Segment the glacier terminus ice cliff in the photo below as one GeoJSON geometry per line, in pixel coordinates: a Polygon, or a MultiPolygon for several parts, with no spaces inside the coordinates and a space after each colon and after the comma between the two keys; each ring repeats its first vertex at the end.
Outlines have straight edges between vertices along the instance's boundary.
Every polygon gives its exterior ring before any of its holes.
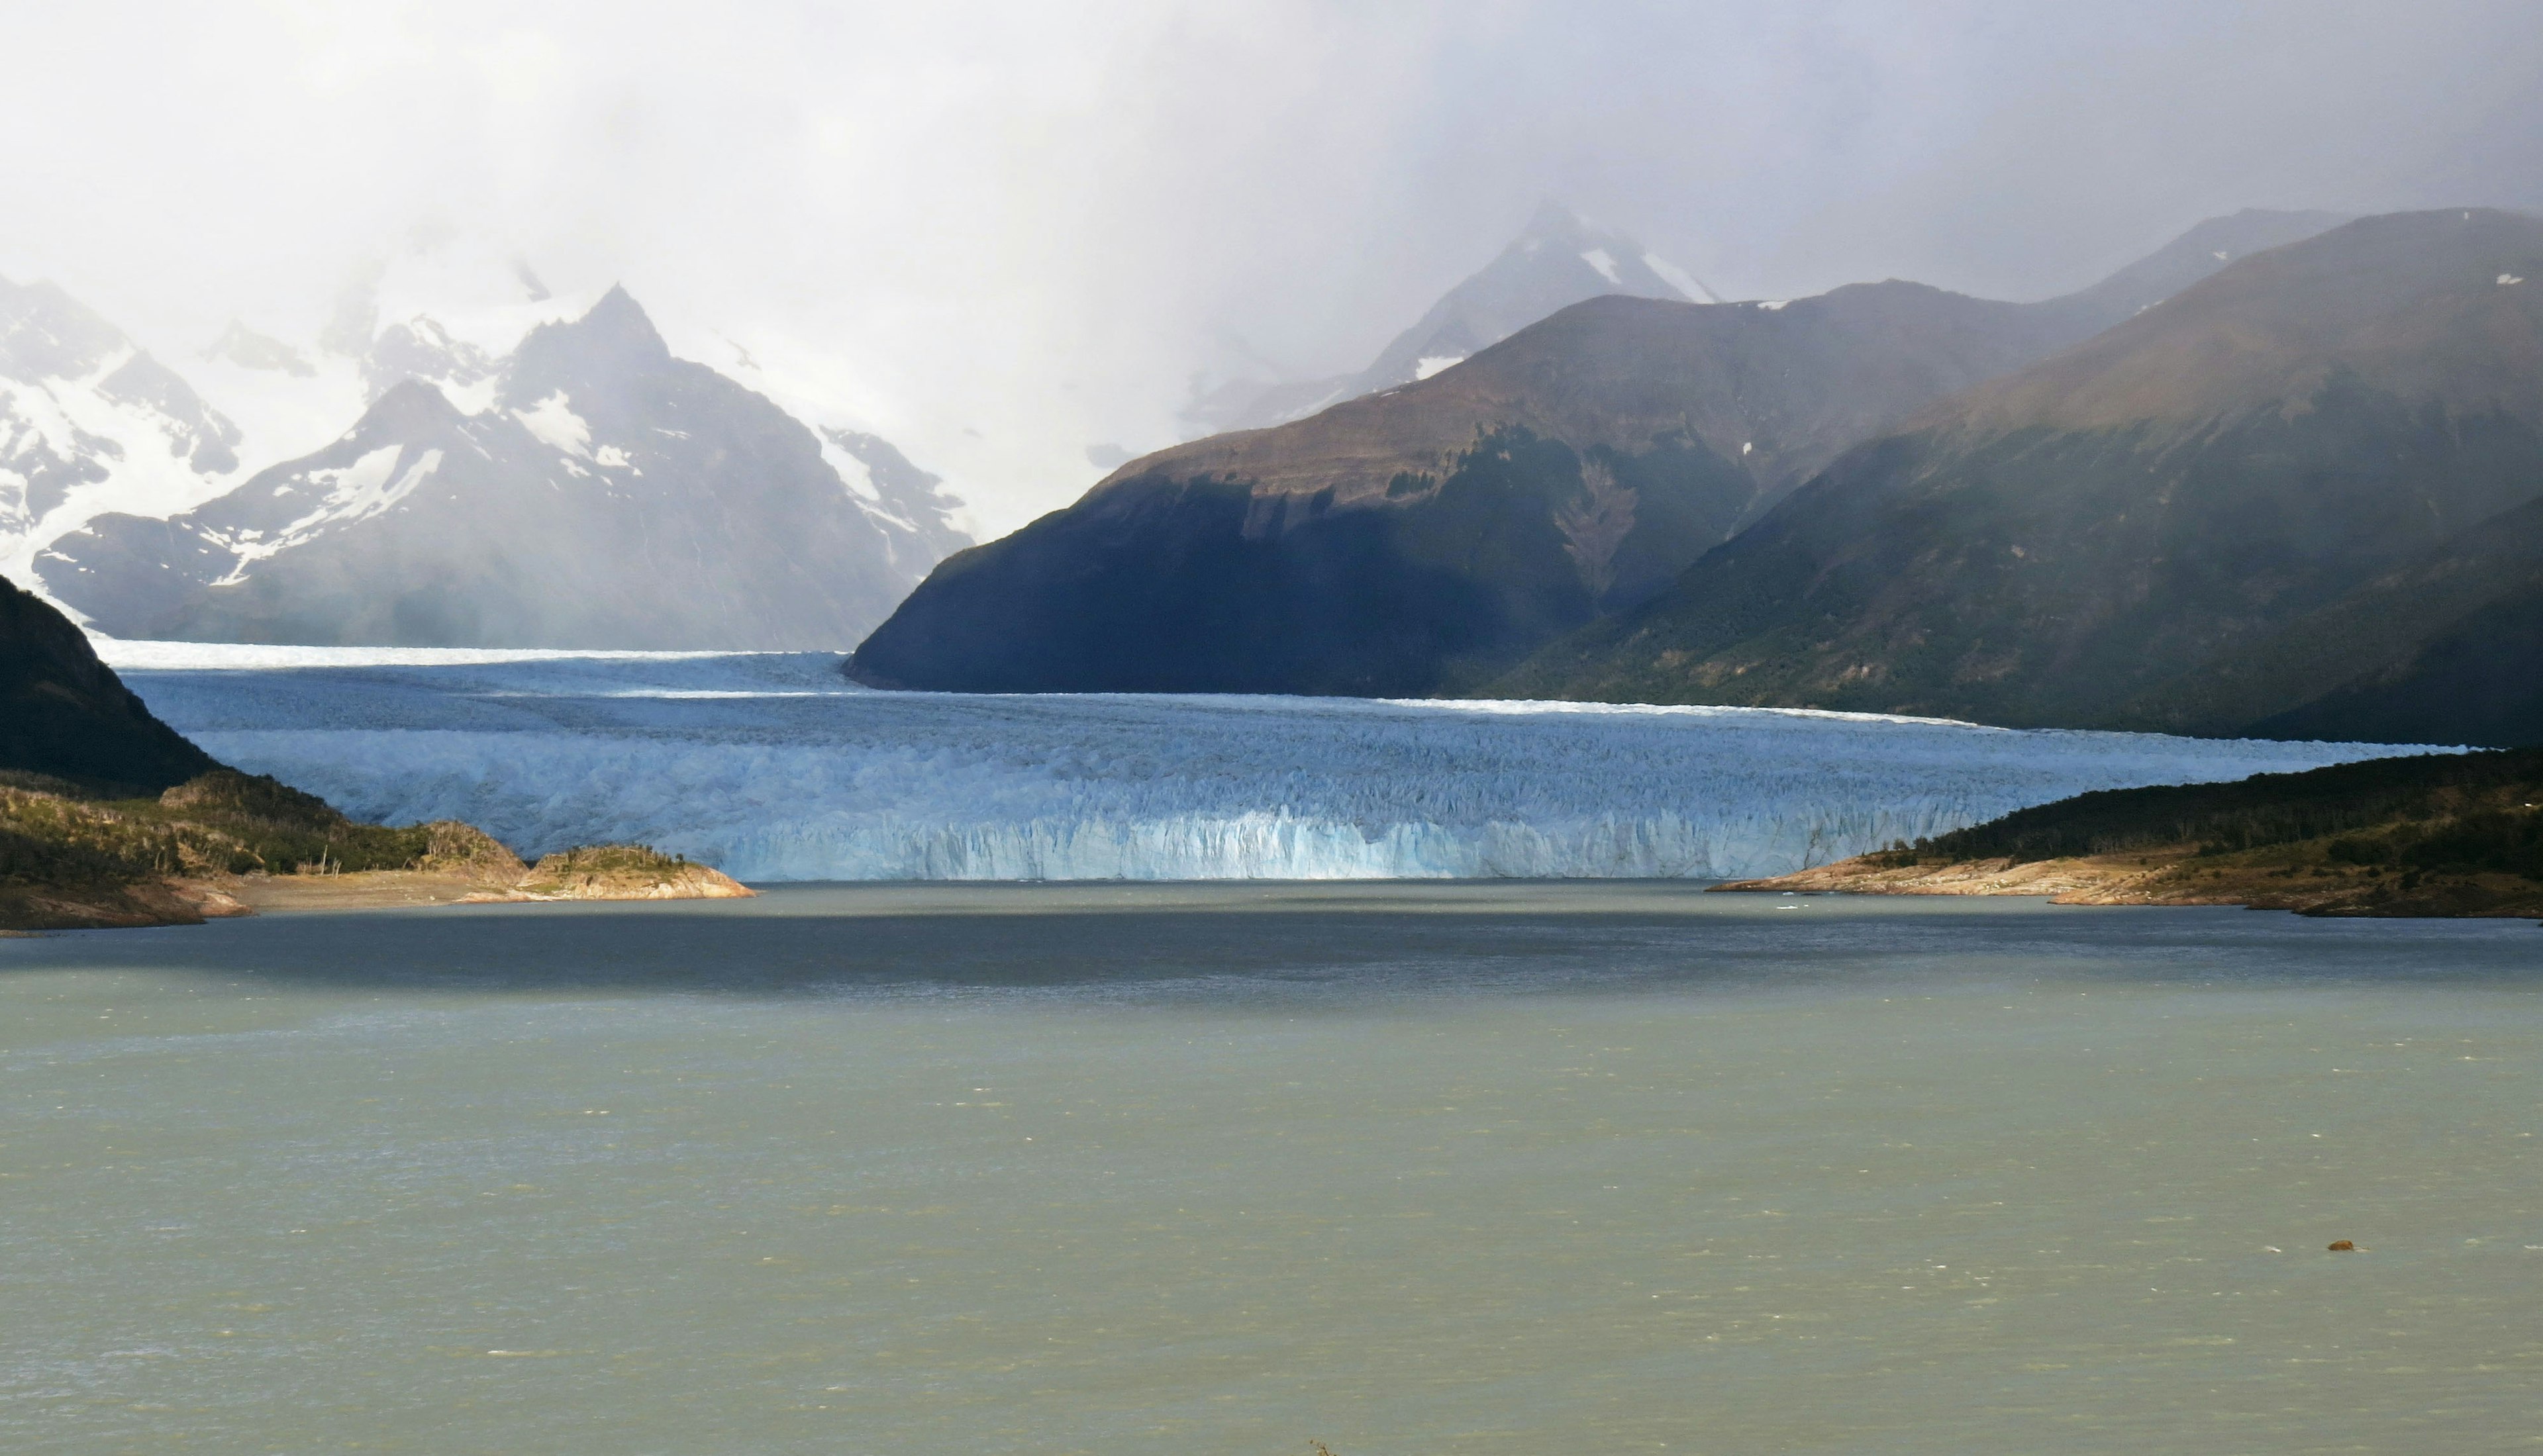
{"type": "Polygon", "coordinates": [[[357,814],[395,822],[450,817],[476,822],[527,855],[589,842],[639,841],[704,861],[745,881],[1494,878],[1743,878],[1787,873],[2090,790],[2243,777],[2416,750],[2401,745],[2221,740],[2085,731],[2021,731],[1935,721],[1790,711],[1568,704],[1099,695],[952,695],[865,690],[842,681],[831,653],[562,653],[527,651],[270,648],[104,641],[100,651],[167,722],[228,763],[283,778],[357,814]]]}

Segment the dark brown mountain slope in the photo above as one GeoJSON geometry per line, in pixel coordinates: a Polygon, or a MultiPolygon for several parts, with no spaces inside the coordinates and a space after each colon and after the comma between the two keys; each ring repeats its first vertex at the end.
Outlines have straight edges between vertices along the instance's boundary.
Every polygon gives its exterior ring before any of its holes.
{"type": "Polygon", "coordinates": [[[1796,705],[1938,714],[2019,725],[2178,725],[2224,731],[2341,686],[2336,662],[2228,708],[2199,708],[2204,672],[2245,671],[2270,638],[2474,533],[2543,494],[2543,220],[2496,211],[2451,210],[2370,218],[2245,261],[2086,344],[1938,407],[1895,435],[1855,449],[1643,608],[1548,649],[1495,690],[1598,699],[1796,705]]]}
{"type": "Polygon", "coordinates": [[[1641,601],[1846,447],[1949,394],[2045,355],[2140,309],[2174,280],[2225,266],[2217,258],[2324,225],[2320,215],[2251,213],[2206,224],[2154,258],[2087,292],[2040,304],[1995,303],[1893,280],[1782,304],[1706,305],[1615,296],[1571,306],[1444,372],[1273,428],[1230,433],[1173,448],[1126,465],[1072,507],[946,562],[856,653],[851,671],[866,682],[954,690],[1113,690],[1423,694],[1482,681],[1557,636],[1641,601]]]}
{"type": "Polygon", "coordinates": [[[82,632],[51,606],[0,578],[0,769],[152,794],[217,767],[211,758],[160,721],[99,659],[82,632]]]}

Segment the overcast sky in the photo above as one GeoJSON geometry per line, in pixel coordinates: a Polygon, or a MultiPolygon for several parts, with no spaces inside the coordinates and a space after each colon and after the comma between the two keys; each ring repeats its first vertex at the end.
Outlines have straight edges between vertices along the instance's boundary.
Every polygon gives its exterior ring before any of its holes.
{"type": "Polygon", "coordinates": [[[2468,202],[2543,208],[2543,32],[2532,0],[2370,4],[2064,3],[1269,3],[698,4],[273,0],[263,3],[1,0],[0,276],[56,280],[181,367],[233,317],[305,341],[339,283],[368,256],[522,257],[563,293],[626,282],[683,353],[727,366],[737,342],[839,419],[879,430],[959,486],[993,531],[1069,500],[1094,479],[1089,443],[1166,444],[1192,373],[1253,355],[1303,373],[1354,369],[1553,196],[1630,232],[1732,297],[1786,297],[1888,275],[2013,298],[2077,287],[2207,216],[2249,205],[2376,209],[2468,202]]]}

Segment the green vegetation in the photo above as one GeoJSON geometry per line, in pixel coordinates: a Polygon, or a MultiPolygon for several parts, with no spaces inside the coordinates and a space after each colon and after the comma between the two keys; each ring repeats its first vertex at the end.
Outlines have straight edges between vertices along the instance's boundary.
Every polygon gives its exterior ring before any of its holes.
{"type": "Polygon", "coordinates": [[[530,896],[574,896],[577,891],[599,885],[623,890],[678,882],[694,869],[684,856],[665,855],[642,845],[576,846],[544,857],[528,870],[515,888],[530,896]]]}
{"type": "Polygon", "coordinates": [[[1993,862],[2012,867],[2051,861],[2084,862],[2110,878],[2115,902],[2242,903],[2320,915],[2543,915],[2543,748],[2376,760],[2225,784],[2158,787],[2087,794],[1855,861],[1875,879],[1916,869],[1993,862]]]}
{"type": "Polygon", "coordinates": [[[544,878],[571,875],[642,875],[670,876],[688,868],[686,857],[665,855],[642,845],[606,845],[598,846],[579,846],[545,856],[533,867],[533,874],[544,878]]]}
{"type": "Polygon", "coordinates": [[[142,923],[198,918],[166,895],[162,882],[173,878],[257,874],[339,874],[377,870],[463,869],[518,874],[518,861],[499,844],[467,825],[439,823],[395,828],[354,822],[320,800],[270,779],[218,768],[169,789],[156,798],[114,798],[72,782],[24,772],[0,771],[0,926],[31,928],[92,924],[142,923]]]}
{"type": "Polygon", "coordinates": [[[2188,845],[2210,857],[2270,846],[2320,840],[2345,846],[2335,857],[2347,863],[2510,871],[2543,877],[2543,749],[2374,759],[2296,774],[2262,775],[2234,783],[2142,788],[2086,794],[1920,842],[1912,851],[1921,857],[1951,861],[2005,859],[2015,863],[2188,845]]]}
{"type": "Polygon", "coordinates": [[[429,852],[433,835],[427,826],[393,828],[352,822],[322,801],[272,780],[223,769],[189,780],[154,799],[106,799],[83,792],[77,785],[21,773],[0,773],[0,883],[125,882],[165,875],[334,872],[410,868],[429,852]]]}

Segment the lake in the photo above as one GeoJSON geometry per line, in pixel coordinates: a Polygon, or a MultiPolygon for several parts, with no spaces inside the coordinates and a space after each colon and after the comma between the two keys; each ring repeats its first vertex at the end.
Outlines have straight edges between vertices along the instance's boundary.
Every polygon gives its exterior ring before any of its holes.
{"type": "Polygon", "coordinates": [[[20,1452],[1130,1453],[1482,1452],[2471,1451],[2531,1444],[2543,1386],[2543,935],[2529,922],[2328,922],[2238,910],[2050,908],[2034,901],[1775,899],[1657,881],[793,886],[745,902],[444,908],[0,940],[0,1449],[20,1452]]]}

